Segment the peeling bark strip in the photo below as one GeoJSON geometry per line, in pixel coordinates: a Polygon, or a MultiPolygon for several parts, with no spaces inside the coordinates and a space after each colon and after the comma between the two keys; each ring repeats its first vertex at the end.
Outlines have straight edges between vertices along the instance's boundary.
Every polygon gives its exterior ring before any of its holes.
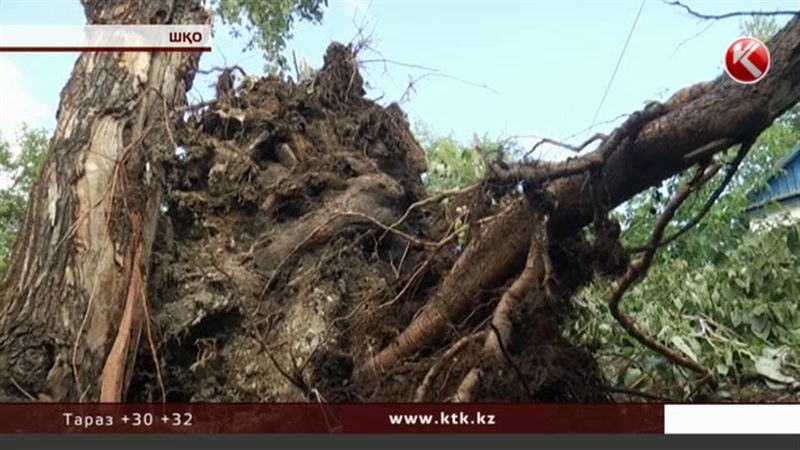
{"type": "MultiPolygon", "coordinates": [[[[121,399],[126,369],[126,361],[130,351],[131,340],[135,325],[135,311],[138,303],[143,300],[141,296],[143,290],[141,270],[138,265],[141,260],[141,249],[138,249],[134,258],[134,266],[123,314],[116,337],[103,369],[101,379],[100,402],[117,402],[121,399]]],[[[137,326],[136,332],[140,332],[137,326]]]]}
{"type": "MultiPolygon", "coordinates": [[[[174,151],[169,139],[172,117],[165,117],[166,108],[182,107],[196,69],[198,53],[103,53],[82,53],[62,94],[57,116],[58,123],[45,159],[43,172],[36,184],[5,276],[0,283],[0,399],[19,399],[18,390],[10,385],[10,379],[24,380],[23,389],[61,401],[94,400],[99,398],[102,372],[103,401],[118,401],[123,397],[132,354],[136,351],[141,324],[140,293],[146,282],[146,274],[164,183],[160,162],[174,151]],[[140,232],[135,232],[131,217],[141,217],[140,232]]],[[[209,17],[199,0],[179,0],[155,2],[83,0],[87,23],[148,23],[207,24],[209,17]]]]}
{"type": "MultiPolygon", "coordinates": [[[[590,168],[594,159],[602,161],[603,186],[609,208],[620,204],[646,188],[684,170],[698,161],[687,156],[697,154],[697,150],[711,148],[716,152],[723,151],[728,146],[712,145],[716,142],[739,143],[759,134],[784,112],[800,100],[800,16],[796,16],[768,43],[773,64],[767,77],[755,85],[740,85],[722,75],[711,83],[691,90],[690,94],[666,101],[664,115],[646,121],[636,133],[628,133],[627,127],[639,119],[636,112],[594,152],[570,161],[572,165],[580,165],[582,161],[590,168]]],[[[466,313],[474,308],[480,292],[500,285],[512,276],[514,270],[525,256],[534,224],[532,213],[524,199],[520,199],[469,244],[438,289],[418,315],[392,343],[362,365],[356,376],[370,378],[441,338],[452,323],[457,323],[466,313]]],[[[552,213],[553,232],[563,236],[575,233],[592,220],[597,201],[586,188],[591,185],[588,170],[553,181],[547,188],[554,198],[556,206],[552,213]]]]}

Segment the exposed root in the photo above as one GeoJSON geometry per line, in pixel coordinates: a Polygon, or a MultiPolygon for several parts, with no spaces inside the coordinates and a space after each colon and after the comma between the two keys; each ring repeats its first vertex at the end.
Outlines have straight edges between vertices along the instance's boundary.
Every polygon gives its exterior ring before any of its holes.
{"type": "MultiPolygon", "coordinates": [[[[529,237],[539,223],[531,218],[531,198],[518,198],[511,202],[509,208],[498,213],[493,226],[485,229],[472,239],[431,298],[406,327],[392,342],[362,364],[355,373],[354,379],[358,381],[376,380],[383,373],[398,365],[402,360],[434,344],[436,340],[441,339],[448,329],[473,310],[481,292],[504,283],[524,259],[531,241],[529,237]],[[513,230],[513,236],[497,230],[513,230]]],[[[669,112],[664,105],[655,103],[631,115],[627,121],[604,140],[599,150],[585,156],[561,162],[533,162],[508,166],[499,161],[491,165],[487,182],[491,185],[496,183],[506,189],[524,181],[526,194],[538,192],[545,186],[565,177],[591,172],[602,166],[610,156],[631,146],[644,125],[669,112]]]]}
{"type": "Polygon", "coordinates": [[[26,390],[12,377],[9,378],[9,379],[12,385],[22,394],[27,398],[32,401],[35,402],[39,400],[31,394],[26,390]]]}
{"type": "Polygon", "coordinates": [[[479,385],[483,374],[482,368],[474,367],[467,374],[463,379],[452,398],[452,401],[456,403],[468,403],[473,401],[474,393],[479,385]]]}
{"type": "Polygon", "coordinates": [[[156,373],[156,379],[160,390],[162,403],[166,403],[166,390],[164,384],[162,373],[152,329],[152,324],[148,306],[146,297],[142,302],[143,311],[144,313],[145,327],[150,353],[152,357],[153,363],[156,373]]]}
{"type": "Polygon", "coordinates": [[[438,242],[433,242],[415,237],[396,228],[396,225],[386,225],[370,215],[353,211],[335,213],[324,223],[320,225],[313,230],[299,243],[294,248],[279,264],[262,289],[260,296],[261,298],[272,288],[277,277],[285,266],[291,262],[293,256],[297,255],[299,251],[325,237],[333,234],[337,228],[331,225],[341,218],[352,218],[367,222],[372,224],[388,233],[392,233],[414,245],[432,249],[436,252],[455,237],[455,234],[450,235],[438,242]]]}
{"type": "Polygon", "coordinates": [[[335,213],[332,219],[335,219],[340,217],[353,218],[368,222],[382,229],[386,232],[394,234],[403,239],[415,245],[422,247],[434,249],[440,247],[441,242],[433,242],[415,237],[396,228],[396,225],[386,225],[370,215],[353,211],[335,213]]]}
{"type": "MultiPolygon", "coordinates": [[[[469,294],[487,288],[496,282],[500,285],[506,278],[506,273],[514,268],[524,256],[511,251],[505,254],[505,259],[496,261],[486,261],[478,266],[472,258],[476,257],[491,248],[500,250],[513,248],[519,238],[525,239],[526,230],[521,230],[519,235],[501,237],[496,240],[484,239],[484,234],[493,227],[482,227],[461,255],[456,263],[442,282],[434,295],[417,313],[411,321],[392,343],[365,361],[355,373],[355,379],[374,379],[382,372],[392,367],[404,358],[420,350],[442,336],[450,326],[451,322],[462,319],[465,314],[471,310],[476,298],[469,294]],[[487,283],[487,279],[493,279],[492,283],[487,283]]],[[[507,220],[514,216],[515,208],[520,206],[524,199],[518,199],[507,208],[503,209],[490,219],[494,225],[507,220]]]]}
{"type": "Polygon", "coordinates": [[[254,326],[253,329],[259,344],[262,350],[268,357],[275,368],[279,373],[307,399],[310,391],[307,384],[303,378],[301,373],[297,370],[290,372],[283,367],[276,359],[270,347],[266,342],[264,335],[259,331],[258,326],[254,326]]]}
{"type": "Polygon", "coordinates": [[[447,362],[473,342],[480,339],[484,339],[488,332],[484,330],[463,337],[455,343],[437,359],[428,371],[416,391],[414,398],[414,402],[424,402],[433,382],[445,364],[447,362]]]}
{"type": "Polygon", "coordinates": [[[394,304],[400,300],[410,291],[412,287],[422,276],[431,264],[441,250],[443,248],[457,237],[457,233],[452,233],[443,238],[431,252],[424,262],[419,265],[419,266],[412,274],[401,290],[390,300],[379,305],[378,308],[385,308],[394,304]]]}
{"type": "MultiPolygon", "coordinates": [[[[546,290],[546,297],[552,294],[548,287],[551,276],[547,271],[549,264],[544,262],[547,258],[543,257],[548,253],[548,231],[549,220],[547,215],[537,214],[540,218],[532,236],[525,267],[519,276],[505,292],[502,296],[492,316],[491,325],[492,332],[487,333],[482,353],[483,359],[488,359],[499,362],[505,357],[514,367],[528,391],[524,377],[510,359],[506,350],[507,346],[511,339],[513,328],[511,313],[520,306],[522,302],[531,291],[541,288],[546,290]]],[[[482,369],[476,367],[470,370],[459,386],[453,400],[460,402],[469,401],[474,397],[474,391],[479,385],[483,374],[482,369]]]]}
{"type": "MultiPolygon", "coordinates": [[[[290,252],[278,265],[262,289],[259,295],[259,299],[262,299],[267,292],[271,289],[278,276],[286,266],[298,252],[324,235],[328,233],[331,224],[336,218],[331,218],[330,220],[318,226],[313,230],[300,242],[293,248],[290,252]]],[[[259,311],[257,308],[253,316],[256,317],[259,311]]],[[[257,307],[260,308],[260,301],[257,307]]]]}
{"type": "Polygon", "coordinates": [[[467,194],[472,192],[481,186],[480,182],[465,187],[441,192],[433,196],[425,198],[416,202],[409,206],[401,217],[390,226],[395,228],[403,223],[409,216],[411,212],[421,207],[441,201],[446,198],[456,196],[467,194]]]}

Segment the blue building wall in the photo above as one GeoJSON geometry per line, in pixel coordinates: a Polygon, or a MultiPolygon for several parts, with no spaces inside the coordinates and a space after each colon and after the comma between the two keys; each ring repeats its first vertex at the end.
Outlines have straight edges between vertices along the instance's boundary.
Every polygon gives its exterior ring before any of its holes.
{"type": "Polygon", "coordinates": [[[768,186],[755,194],[748,210],[752,212],[772,202],[777,202],[785,206],[794,205],[800,202],[800,144],[798,144],[780,166],[783,172],[770,178],[767,182],[768,186]]]}

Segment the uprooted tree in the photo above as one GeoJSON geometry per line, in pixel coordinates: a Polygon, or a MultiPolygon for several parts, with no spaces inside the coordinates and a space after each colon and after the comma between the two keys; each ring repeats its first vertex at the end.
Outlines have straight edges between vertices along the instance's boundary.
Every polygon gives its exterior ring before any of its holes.
{"type": "MultiPolygon", "coordinates": [[[[570,318],[571,295],[596,276],[620,277],[608,300],[613,315],[640,342],[713,384],[713,373],[653,338],[622,311],[625,290],[643,276],[658,247],[674,237],[663,233],[681,203],[722,170],[719,154],[735,150],[730,175],[765,127],[800,100],[800,17],[794,17],[769,43],[773,61],[769,76],[756,85],[740,86],[724,77],[685,89],[666,102],[649,104],[600,141],[599,149],[562,162],[491,162],[484,181],[427,197],[421,182],[426,160],[398,106],[382,107],[364,98],[363,82],[352,49],[336,43],[329,47],[322,70],[297,84],[272,76],[223,91],[211,104],[185,107],[185,94],[196,71],[196,55],[180,53],[87,53],[81,56],[62,95],[57,127],[0,289],[0,399],[76,400],[172,400],[285,401],[410,400],[605,400],[604,383],[591,352],[567,340],[561,330],[570,318]],[[645,246],[632,255],[618,243],[619,228],[608,211],[639,192],[687,169],[696,172],[668,203],[645,246]]],[[[120,8],[86,2],[89,21],[143,22],[155,12],[125,1],[120,8]]],[[[209,17],[196,1],[176,1],[166,15],[172,23],[204,23],[209,17]]]]}

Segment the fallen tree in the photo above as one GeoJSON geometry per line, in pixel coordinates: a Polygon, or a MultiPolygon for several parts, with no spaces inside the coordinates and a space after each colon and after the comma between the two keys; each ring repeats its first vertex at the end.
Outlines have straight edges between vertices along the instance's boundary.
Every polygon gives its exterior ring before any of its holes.
{"type": "MultiPolygon", "coordinates": [[[[721,168],[715,156],[735,146],[744,155],[755,136],[800,99],[800,18],[795,17],[769,44],[774,62],[769,75],[757,85],[740,86],[723,77],[695,86],[634,113],[592,152],[560,163],[497,161],[481,184],[427,198],[419,176],[426,170],[424,156],[398,106],[382,107],[366,99],[356,58],[348,47],[334,43],[327,51],[324,67],[312,77],[297,84],[270,77],[219,91],[219,98],[207,105],[182,107],[183,96],[194,72],[195,57],[177,53],[146,55],[147,64],[125,64],[126,57],[82,56],[63,97],[58,127],[0,292],[0,374],[0,396],[11,399],[236,401],[461,400],[600,400],[608,398],[591,352],[568,341],[560,333],[571,309],[570,296],[597,275],[623,276],[610,302],[624,327],[636,328],[617,308],[626,288],[646,272],[647,261],[662,239],[663,228],[656,229],[643,258],[632,261],[618,242],[619,229],[607,212],[640,191],[695,166],[698,174],[672,202],[673,209],[721,168]]],[[[205,20],[195,2],[176,2],[172,20],[205,20]]],[[[639,329],[639,340],[681,364],[677,355],[639,329]]],[[[98,6],[89,17],[113,13],[98,6]]]]}
{"type": "MultiPolygon", "coordinates": [[[[587,155],[556,164],[534,164],[516,168],[502,178],[526,180],[534,186],[559,174],[558,180],[546,182],[543,190],[551,197],[553,228],[561,237],[574,234],[596,217],[598,209],[607,211],[638,192],[698,163],[706,162],[716,154],[738,144],[750,142],[777,117],[795,104],[800,96],[800,19],[795,18],[769,43],[776,62],[770,79],[755,86],[738,85],[722,75],[714,81],[686,88],[664,104],[653,104],[634,114],[605,140],[599,149],[587,155]]],[[[520,199],[468,246],[425,309],[390,346],[365,363],[364,372],[379,371],[420,350],[442,336],[447,326],[473,307],[480,291],[503,282],[520,259],[524,258],[532,229],[536,224],[527,201],[520,199]]]]}

